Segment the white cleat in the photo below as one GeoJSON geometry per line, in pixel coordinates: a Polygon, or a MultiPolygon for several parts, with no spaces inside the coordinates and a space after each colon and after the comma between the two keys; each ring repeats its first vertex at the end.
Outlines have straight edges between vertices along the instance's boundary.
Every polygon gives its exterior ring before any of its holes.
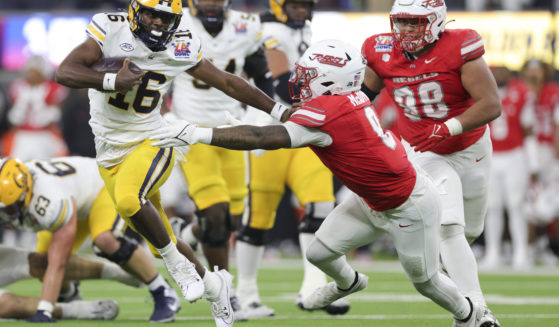
{"type": "Polygon", "coordinates": [[[484,306],[485,307],[481,307],[483,313],[480,322],[480,327],[500,327],[500,323],[499,322],[493,313],[488,307],[484,306]]]}
{"type": "Polygon", "coordinates": [[[233,276],[226,270],[223,269],[213,273],[218,276],[221,281],[220,289],[216,297],[211,297],[206,294],[206,298],[211,304],[211,311],[217,327],[228,327],[232,326],[235,319],[233,309],[231,303],[233,276]]]}
{"type": "Polygon", "coordinates": [[[271,317],[275,315],[275,310],[265,305],[260,302],[252,302],[242,307],[242,310],[244,314],[247,319],[251,319],[264,318],[271,317]]]}
{"type": "Polygon", "coordinates": [[[489,309],[483,307],[467,298],[468,302],[470,303],[471,311],[470,317],[465,321],[459,320],[455,318],[452,327],[500,327],[496,319],[489,309]],[[489,311],[490,315],[486,312],[489,311]]]}
{"type": "Polygon", "coordinates": [[[302,299],[302,305],[304,310],[316,310],[323,309],[337,300],[348,295],[365,289],[368,285],[368,276],[360,273],[356,273],[356,279],[348,290],[340,290],[335,282],[331,282],[317,289],[309,296],[302,299]]]}
{"type": "MultiPolygon", "coordinates": [[[[350,302],[344,298],[340,298],[321,309],[331,315],[342,315],[348,312],[350,308],[350,302]]],[[[298,294],[295,302],[296,306],[303,310],[310,311],[315,311],[307,309],[303,306],[303,298],[301,294],[298,294]]]]}
{"type": "Polygon", "coordinates": [[[119,312],[119,307],[117,302],[113,300],[86,301],[80,301],[73,301],[72,304],[78,306],[77,315],[76,319],[106,320],[111,320],[115,319],[119,312]]]}
{"type": "Polygon", "coordinates": [[[176,265],[175,267],[171,269],[168,266],[168,271],[180,288],[183,296],[188,302],[193,302],[201,298],[204,292],[204,284],[202,279],[196,270],[194,264],[185,259],[185,261],[176,265]]]}

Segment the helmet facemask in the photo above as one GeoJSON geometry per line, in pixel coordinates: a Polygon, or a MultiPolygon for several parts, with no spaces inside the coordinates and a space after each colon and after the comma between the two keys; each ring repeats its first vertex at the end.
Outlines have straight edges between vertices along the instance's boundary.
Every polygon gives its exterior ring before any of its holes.
{"type": "Polygon", "coordinates": [[[231,5],[231,0],[204,0],[200,1],[196,0],[190,0],[189,3],[190,10],[193,15],[199,18],[204,26],[208,29],[221,29],[223,23],[225,19],[227,11],[228,11],[231,5]]]}
{"type": "MultiPolygon", "coordinates": [[[[132,18],[130,23],[131,29],[136,36],[151,50],[156,52],[165,50],[168,43],[179,25],[182,14],[181,10],[172,9],[166,10],[154,8],[149,7],[136,0],[132,0],[130,4],[129,14],[132,18]],[[152,20],[161,20],[163,26],[160,27],[151,25],[143,20],[149,18],[152,20]]],[[[175,2],[174,4],[170,4],[170,7],[177,6],[175,2]]],[[[180,1],[178,1],[178,5],[180,6],[180,1]]]]}
{"type": "Polygon", "coordinates": [[[289,82],[289,88],[290,96],[292,100],[307,100],[313,98],[313,94],[310,85],[311,81],[317,77],[318,77],[318,72],[316,68],[309,68],[299,65],[297,62],[295,65],[295,71],[291,74],[289,82]]]}
{"type": "Polygon", "coordinates": [[[290,26],[291,28],[298,29],[303,28],[306,24],[307,20],[310,21],[312,20],[313,12],[315,4],[313,1],[286,1],[283,5],[283,10],[287,17],[286,25],[290,26]],[[307,13],[305,17],[301,17],[300,12],[299,13],[301,7],[306,8],[307,13]]]}
{"type": "Polygon", "coordinates": [[[436,42],[441,36],[445,28],[446,12],[446,6],[443,0],[396,0],[390,12],[390,21],[395,47],[412,53],[422,50],[429,44],[436,42]]]}
{"type": "MultiPolygon", "coordinates": [[[[396,46],[406,51],[415,52],[422,49],[434,39],[429,26],[434,23],[426,16],[412,16],[405,14],[398,14],[390,16],[391,27],[396,46]],[[413,32],[404,32],[405,25],[411,25],[415,27],[413,32]]],[[[434,14],[428,15],[433,16],[434,14]]]]}

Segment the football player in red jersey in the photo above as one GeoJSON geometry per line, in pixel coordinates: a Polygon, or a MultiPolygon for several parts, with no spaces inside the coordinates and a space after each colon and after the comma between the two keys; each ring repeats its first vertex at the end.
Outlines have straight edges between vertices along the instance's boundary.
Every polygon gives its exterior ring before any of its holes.
{"type": "Polygon", "coordinates": [[[559,84],[551,80],[553,70],[550,65],[539,60],[531,59],[524,64],[521,71],[522,76],[535,95],[536,101],[535,110],[536,120],[534,128],[538,143],[539,175],[540,183],[533,193],[535,195],[530,208],[533,215],[535,226],[531,226],[534,230],[531,250],[535,261],[552,266],[557,264],[557,258],[550,249],[548,237],[545,226],[558,216],[559,207],[555,199],[559,185],[559,166],[558,155],[554,147],[554,136],[557,132],[556,126],[559,121],[559,84]]]}
{"type": "Polygon", "coordinates": [[[151,137],[158,146],[171,147],[183,143],[194,144],[199,142],[238,150],[290,148],[309,146],[341,182],[354,192],[327,216],[306,251],[307,259],[335,280],[319,288],[309,296],[303,298],[302,303],[305,309],[313,310],[320,309],[338,299],[367,287],[368,277],[355,271],[347,262],[345,255],[348,251],[369,243],[387,231],[392,237],[401,263],[408,277],[418,291],[452,313],[455,317],[454,326],[480,326],[484,308],[461,295],[455,284],[438,270],[440,217],[441,204],[437,189],[421,168],[417,170],[407,158],[404,146],[390,133],[383,130],[367,96],[359,91],[364,77],[365,62],[358,50],[341,41],[325,40],[310,47],[299,60],[291,77],[291,98],[305,102],[284,124],[259,127],[246,125],[227,128],[201,128],[188,123],[157,131],[151,137]]]}
{"type": "Polygon", "coordinates": [[[513,78],[512,72],[504,66],[498,66],[491,69],[497,83],[502,101],[502,115],[490,123],[493,148],[492,170],[490,176],[488,210],[484,234],[486,247],[484,260],[481,261],[479,267],[486,270],[498,268],[501,264],[501,242],[504,225],[504,210],[507,209],[513,253],[512,265],[514,269],[527,269],[531,267],[528,258],[528,221],[523,211],[523,207],[530,181],[536,182],[538,165],[537,152],[537,141],[533,133],[533,127],[535,122],[534,105],[534,96],[530,89],[521,79],[513,78]]]}
{"type": "Polygon", "coordinates": [[[443,0],[396,0],[390,12],[392,33],[374,35],[365,40],[362,46],[362,52],[366,59],[368,67],[365,78],[363,91],[369,95],[386,88],[400,108],[399,112],[398,127],[411,160],[417,163],[429,173],[443,193],[443,209],[441,221],[441,261],[448,274],[462,292],[485,307],[485,324],[499,326],[498,322],[487,306],[479,284],[476,260],[468,242],[472,242],[482,233],[487,209],[489,179],[492,148],[487,124],[500,115],[501,105],[495,81],[486,63],[481,56],[485,53],[483,40],[476,31],[469,29],[445,30],[446,18],[446,6],[443,0]]]}

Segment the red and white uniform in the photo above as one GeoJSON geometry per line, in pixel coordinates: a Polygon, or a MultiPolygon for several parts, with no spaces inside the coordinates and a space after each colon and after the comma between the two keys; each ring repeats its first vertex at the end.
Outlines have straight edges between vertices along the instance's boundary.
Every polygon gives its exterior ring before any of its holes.
{"type": "MultiPolygon", "coordinates": [[[[362,47],[362,52],[367,61],[367,65],[382,79],[387,90],[401,109],[398,121],[398,128],[403,140],[410,140],[430,126],[436,123],[441,123],[466,111],[474,102],[461,83],[461,69],[462,65],[483,55],[485,51],[483,41],[478,33],[469,29],[444,30],[441,37],[427,53],[417,58],[396,48],[391,34],[377,34],[366,39],[362,47]]],[[[454,224],[465,225],[467,236],[479,236],[483,229],[483,221],[487,205],[487,192],[491,154],[491,144],[486,126],[478,128],[455,136],[449,137],[434,149],[428,152],[416,153],[404,142],[411,160],[420,164],[432,177],[436,184],[440,185],[443,196],[443,207],[442,224],[454,224]]]]}
{"type": "Polygon", "coordinates": [[[292,146],[308,145],[341,182],[354,192],[328,215],[315,236],[330,249],[337,253],[343,254],[356,247],[369,243],[375,239],[384,231],[390,233],[394,240],[401,262],[412,282],[423,282],[432,277],[437,270],[438,258],[440,201],[435,187],[421,170],[416,171],[408,159],[404,148],[391,132],[384,132],[368,99],[362,92],[355,92],[350,94],[334,96],[330,95],[321,96],[309,101],[291,116],[288,122],[284,124],[292,140],[292,146]],[[416,259],[426,263],[421,269],[414,263],[416,259]]]}
{"type": "Polygon", "coordinates": [[[543,87],[536,99],[535,113],[536,117],[536,122],[534,127],[534,131],[538,141],[538,156],[540,160],[540,176],[545,185],[551,179],[552,165],[554,161],[554,137],[555,125],[559,118],[559,84],[554,82],[548,82],[543,87]]]}
{"type": "Polygon", "coordinates": [[[506,208],[509,218],[509,225],[513,248],[513,266],[520,268],[526,264],[528,241],[527,221],[523,214],[523,206],[525,197],[529,184],[530,169],[527,156],[524,148],[524,129],[534,126],[535,121],[534,108],[534,96],[527,86],[522,80],[511,80],[505,88],[500,89],[502,104],[502,115],[490,123],[493,148],[492,166],[489,190],[488,214],[486,220],[485,236],[486,244],[486,257],[482,264],[489,268],[499,264],[501,253],[500,245],[504,226],[504,211],[506,208]]]}
{"type": "Polygon", "coordinates": [[[57,125],[61,116],[60,105],[68,95],[67,89],[58,84],[53,80],[48,80],[38,85],[31,85],[24,79],[13,81],[9,90],[9,95],[13,105],[8,113],[8,120],[15,129],[2,137],[2,156],[12,156],[24,161],[35,159],[49,159],[53,157],[66,155],[68,152],[57,125]]]}

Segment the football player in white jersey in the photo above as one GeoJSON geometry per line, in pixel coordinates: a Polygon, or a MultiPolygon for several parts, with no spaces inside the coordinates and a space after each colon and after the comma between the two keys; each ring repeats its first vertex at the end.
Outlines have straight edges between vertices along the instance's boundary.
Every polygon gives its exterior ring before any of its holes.
{"type": "MultiPolygon", "coordinates": [[[[191,146],[181,167],[189,186],[189,192],[197,207],[199,223],[192,224],[188,227],[200,242],[210,267],[217,265],[220,269],[228,269],[228,251],[227,244],[230,232],[236,224],[244,210],[244,200],[248,192],[246,185],[244,152],[224,149],[203,144],[191,146]]],[[[188,0],[188,9],[183,10],[183,20],[201,40],[203,53],[215,66],[237,76],[245,74],[248,78],[253,79],[256,86],[273,97],[273,83],[261,39],[261,25],[258,15],[246,13],[230,9],[231,0],[188,0]]],[[[244,112],[240,102],[190,74],[182,73],[174,80],[171,113],[180,119],[188,119],[202,126],[215,127],[228,123],[228,115],[240,119],[244,112]]]]}
{"type": "MultiPolygon", "coordinates": [[[[307,248],[315,232],[329,212],[334,208],[333,175],[307,147],[299,149],[283,149],[265,152],[253,151],[250,156],[250,190],[247,213],[243,218],[237,239],[236,251],[238,267],[238,277],[237,294],[242,308],[249,318],[267,317],[274,315],[274,310],[261,303],[258,292],[257,283],[258,266],[264,250],[265,233],[274,226],[276,212],[287,184],[295,195],[298,201],[305,209],[305,216],[299,226],[299,241],[302,249],[307,248]]],[[[294,63],[309,46],[311,39],[311,24],[312,12],[317,0],[270,0],[270,10],[261,15],[263,30],[262,36],[264,40],[270,68],[276,84],[275,91],[279,101],[287,104],[292,102],[289,95],[288,82],[294,63]]],[[[327,283],[325,274],[307,261],[303,254],[304,270],[304,277],[296,302],[299,308],[302,297],[308,296],[317,288],[327,283]]],[[[343,314],[349,310],[349,303],[343,298],[324,308],[329,314],[343,314]]],[[[260,124],[268,123],[262,113],[249,110],[245,121],[252,124],[258,119],[260,124]]]]}
{"type": "Polygon", "coordinates": [[[203,58],[200,39],[188,25],[186,20],[182,21],[182,0],[131,0],[128,15],[120,13],[102,13],[94,15],[87,31],[89,38],[77,47],[66,57],[57,70],[56,78],[59,83],[74,88],[89,88],[91,115],[90,124],[94,132],[99,170],[118,213],[148,241],[154,254],[162,257],[170,274],[180,287],[186,300],[195,301],[205,294],[207,299],[213,302],[212,311],[218,326],[230,326],[234,322],[229,299],[225,297],[231,284],[232,276],[224,270],[210,274],[195,257],[187,244],[177,240],[161,205],[159,187],[165,182],[173,167],[175,154],[173,149],[163,149],[152,146],[148,137],[151,131],[166,124],[160,113],[162,99],[174,77],[185,71],[196,78],[243,102],[263,110],[279,118],[287,114],[287,107],[276,102],[243,79],[216,68],[209,60],[203,58]],[[93,70],[89,67],[100,59],[109,57],[127,57],[118,73],[104,73],[93,70]],[[130,60],[145,71],[140,74],[132,73],[128,67],[130,60]]]}
{"type": "Polygon", "coordinates": [[[82,157],[64,157],[46,161],[31,161],[24,164],[16,159],[6,159],[1,163],[0,172],[1,193],[0,198],[0,217],[17,227],[39,232],[36,252],[47,256],[48,264],[43,276],[43,286],[36,314],[29,320],[33,322],[51,321],[53,306],[59,294],[64,277],[64,271],[70,257],[90,235],[97,254],[119,265],[147,285],[154,300],[154,312],[150,318],[150,322],[164,322],[173,321],[175,314],[180,308],[180,300],[173,288],[160,275],[145,251],[135,243],[122,236],[123,221],[117,214],[99,175],[97,165],[94,159],[82,157]]]}

